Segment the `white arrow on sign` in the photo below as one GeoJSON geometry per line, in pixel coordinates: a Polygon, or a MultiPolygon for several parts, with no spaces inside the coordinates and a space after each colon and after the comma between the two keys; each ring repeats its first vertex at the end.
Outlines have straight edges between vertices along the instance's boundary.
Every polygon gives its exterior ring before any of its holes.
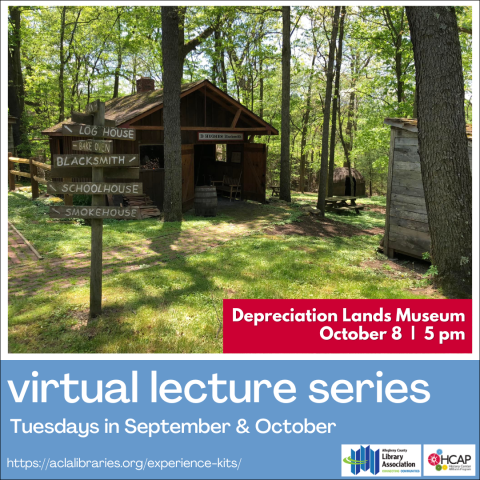
{"type": "Polygon", "coordinates": [[[50,188],[56,192],[57,191],[55,187],[54,188],[53,184],[50,184],[50,188]]]}
{"type": "Polygon", "coordinates": [[[52,210],[58,214],[60,214],[60,212],[54,208],[52,206],[52,210]]]}
{"type": "Polygon", "coordinates": [[[69,125],[64,125],[64,126],[69,132],[73,132],[72,131],[68,126],[69,125]]]}

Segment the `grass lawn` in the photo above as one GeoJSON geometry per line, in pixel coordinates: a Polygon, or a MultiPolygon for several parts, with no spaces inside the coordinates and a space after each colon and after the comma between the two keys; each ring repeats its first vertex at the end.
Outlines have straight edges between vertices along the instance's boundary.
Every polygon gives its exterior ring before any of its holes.
{"type": "MultiPolygon", "coordinates": [[[[132,272],[117,272],[104,276],[103,287],[104,313],[93,323],[86,325],[90,287],[72,285],[62,290],[61,294],[40,291],[35,295],[11,296],[9,308],[9,352],[21,353],[222,353],[222,338],[217,314],[222,317],[222,298],[428,298],[432,295],[426,291],[428,280],[392,270],[385,257],[375,252],[381,236],[363,235],[348,237],[327,237],[268,235],[253,228],[250,235],[238,236],[227,242],[198,254],[178,257],[161,266],[148,266],[132,272]],[[381,268],[369,268],[373,261],[381,268]]],[[[11,220],[46,258],[41,262],[88,248],[90,229],[79,224],[49,221],[44,202],[32,202],[24,195],[17,192],[9,194],[11,220]]],[[[154,219],[135,222],[110,222],[105,227],[105,243],[126,242],[162,235],[173,229],[192,229],[192,235],[214,222],[246,222],[233,212],[211,220],[188,217],[180,224],[166,224],[154,219]]],[[[302,214],[299,207],[255,206],[262,215],[258,214],[253,226],[295,221],[302,214]]],[[[381,213],[366,212],[359,215],[334,215],[336,220],[368,228],[381,223],[381,213]]]]}

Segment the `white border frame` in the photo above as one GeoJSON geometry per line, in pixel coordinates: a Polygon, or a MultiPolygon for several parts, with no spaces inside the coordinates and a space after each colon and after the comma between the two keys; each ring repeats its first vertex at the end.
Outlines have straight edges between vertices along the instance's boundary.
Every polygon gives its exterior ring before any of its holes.
{"type": "MultiPolygon", "coordinates": [[[[473,222],[473,245],[478,247],[472,251],[473,277],[473,349],[472,354],[159,354],[8,354],[8,268],[8,229],[7,225],[8,213],[8,188],[2,167],[1,177],[2,179],[0,209],[2,221],[1,236],[1,258],[6,260],[1,262],[1,290],[0,294],[1,308],[1,360],[155,360],[332,360],[479,360],[479,325],[480,321],[479,298],[476,294],[479,290],[479,258],[478,254],[479,236],[479,200],[480,195],[479,182],[473,182],[472,198],[475,199],[472,206],[473,222]]],[[[389,5],[407,5],[412,3],[416,6],[447,5],[472,6],[472,57],[473,95],[472,110],[473,114],[472,171],[472,178],[479,179],[479,150],[478,146],[479,132],[478,96],[479,92],[479,58],[478,27],[479,3],[475,1],[424,1],[391,1],[389,5]]],[[[5,53],[1,54],[1,66],[4,73],[1,79],[1,94],[3,110],[1,117],[1,146],[8,145],[8,121],[7,116],[8,80],[8,59],[5,53]]],[[[92,5],[87,1],[4,1],[0,6],[2,27],[8,20],[8,5],[35,5],[39,6],[72,5],[92,5]]],[[[191,5],[218,5],[220,2],[206,1],[184,1],[149,2],[143,1],[135,2],[135,6],[188,4],[191,5]]],[[[279,0],[274,5],[344,5],[343,1],[309,1],[301,2],[279,0]]],[[[273,2],[234,1],[230,3],[226,0],[221,2],[232,6],[246,6],[271,5],[273,2]]],[[[95,6],[131,5],[131,1],[96,1],[95,6]]],[[[8,45],[8,28],[1,28],[1,44],[3,53],[8,45]]],[[[355,5],[385,5],[380,1],[359,1],[355,5]]]]}

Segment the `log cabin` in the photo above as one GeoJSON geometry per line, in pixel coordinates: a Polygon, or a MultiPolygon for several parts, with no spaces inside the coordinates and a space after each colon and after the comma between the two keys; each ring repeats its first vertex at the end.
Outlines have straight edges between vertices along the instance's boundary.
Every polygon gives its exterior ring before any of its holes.
{"type": "MultiPolygon", "coordinates": [[[[418,149],[418,131],[416,119],[396,118],[386,118],[383,122],[391,127],[388,176],[387,183],[386,215],[384,245],[384,251],[391,259],[397,253],[406,254],[413,257],[422,258],[423,254],[430,251],[430,237],[418,149]]],[[[466,132],[468,143],[470,166],[472,166],[472,125],[467,125],[466,132]]]]}
{"type": "MultiPolygon", "coordinates": [[[[267,145],[254,142],[255,136],[278,135],[278,130],[207,80],[203,80],[181,85],[182,186],[182,207],[184,212],[193,207],[195,186],[209,185],[214,181],[221,183],[225,179],[240,182],[239,198],[265,202],[267,145]]],[[[113,140],[113,153],[124,153],[139,154],[141,164],[139,181],[143,183],[143,192],[150,197],[158,208],[162,211],[164,192],[164,150],[163,89],[155,89],[154,79],[143,77],[137,80],[137,93],[107,101],[105,105],[105,119],[114,122],[117,127],[136,129],[136,141],[113,140]]],[[[62,124],[75,124],[68,119],[42,131],[49,139],[51,154],[81,153],[72,149],[72,142],[81,138],[62,136],[62,124]]],[[[120,179],[111,179],[108,181],[125,181],[120,179]]],[[[72,179],[80,181],[89,179],[72,179]]]]}

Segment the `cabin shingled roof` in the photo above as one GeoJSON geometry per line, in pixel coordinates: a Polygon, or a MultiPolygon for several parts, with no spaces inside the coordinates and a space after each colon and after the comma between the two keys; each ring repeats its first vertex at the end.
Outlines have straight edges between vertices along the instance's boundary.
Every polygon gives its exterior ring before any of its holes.
{"type": "MultiPolygon", "coordinates": [[[[384,119],[384,123],[391,126],[402,129],[414,132],[418,132],[417,119],[399,118],[388,118],[388,117],[384,119]]],[[[472,138],[472,124],[466,124],[466,130],[467,138],[471,140],[472,138]]]]}
{"type": "MultiPolygon", "coordinates": [[[[163,89],[158,89],[152,91],[137,93],[122,97],[112,99],[105,102],[105,119],[115,121],[115,125],[118,126],[147,112],[151,109],[155,108],[163,104],[163,89]]],[[[55,134],[62,133],[62,124],[79,124],[73,121],[69,118],[43,130],[41,134],[55,134]]],[[[203,83],[213,85],[207,80],[199,80],[199,81],[183,84],[181,86],[181,93],[185,92],[203,83]]],[[[252,112],[252,116],[260,118],[252,112]]],[[[274,127],[271,128],[276,131],[274,127]]]]}

